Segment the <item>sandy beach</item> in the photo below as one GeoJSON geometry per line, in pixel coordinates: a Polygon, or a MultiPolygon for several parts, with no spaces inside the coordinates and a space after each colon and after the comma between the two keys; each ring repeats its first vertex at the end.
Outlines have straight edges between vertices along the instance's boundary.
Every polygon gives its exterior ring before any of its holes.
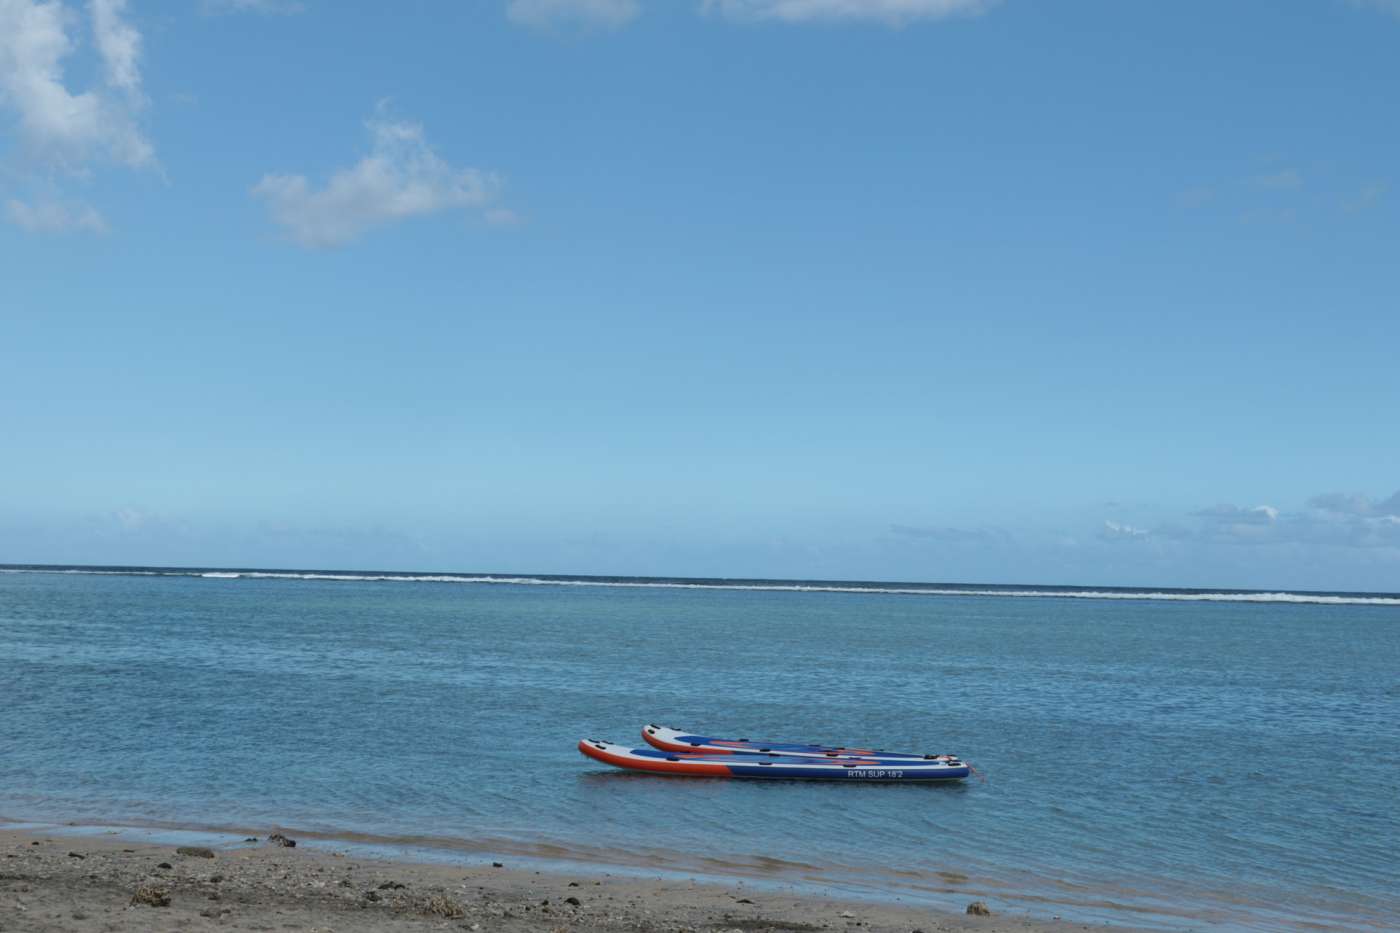
{"type": "Polygon", "coordinates": [[[366,859],[324,848],[286,847],[262,838],[233,847],[200,848],[138,842],[119,836],[78,836],[5,829],[0,839],[0,931],[296,930],[317,931],[443,930],[492,931],[722,931],[726,933],[849,931],[856,933],[927,933],[969,930],[1009,933],[1090,929],[1082,924],[998,916],[970,916],[893,903],[848,901],[815,895],[760,891],[744,885],[537,871],[491,861],[469,866],[366,859]]]}

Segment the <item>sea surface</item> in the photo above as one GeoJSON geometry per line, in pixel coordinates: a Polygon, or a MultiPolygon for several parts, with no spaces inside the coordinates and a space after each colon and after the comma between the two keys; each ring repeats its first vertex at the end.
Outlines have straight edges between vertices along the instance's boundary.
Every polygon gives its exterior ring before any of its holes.
{"type": "Polygon", "coordinates": [[[477,863],[489,857],[568,863],[577,870],[697,873],[958,906],[980,896],[1005,912],[1182,929],[1400,929],[1400,596],[771,581],[708,581],[427,574],[7,567],[0,570],[0,819],[255,833],[281,827],[310,837],[477,863]],[[980,774],[962,785],[907,786],[686,779],[615,773],[575,752],[580,736],[630,742],[650,720],[706,734],[961,754],[980,774]]]}

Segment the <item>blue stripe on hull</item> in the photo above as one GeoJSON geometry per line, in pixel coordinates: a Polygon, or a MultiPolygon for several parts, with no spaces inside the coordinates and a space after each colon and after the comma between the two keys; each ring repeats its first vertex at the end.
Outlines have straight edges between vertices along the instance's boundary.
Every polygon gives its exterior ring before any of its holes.
{"type": "Polygon", "coordinates": [[[963,780],[969,776],[969,768],[925,769],[900,768],[895,762],[883,767],[872,767],[819,771],[813,768],[737,764],[728,765],[733,777],[740,778],[822,780],[894,782],[963,780]]]}

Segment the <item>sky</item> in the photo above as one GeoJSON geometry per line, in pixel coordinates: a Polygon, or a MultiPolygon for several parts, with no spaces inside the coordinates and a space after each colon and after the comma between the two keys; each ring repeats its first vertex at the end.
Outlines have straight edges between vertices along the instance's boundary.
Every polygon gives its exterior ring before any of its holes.
{"type": "Polygon", "coordinates": [[[487,571],[1400,591],[1400,0],[1124,3],[1113,0],[82,0],[0,0],[0,562],[487,571]]]}

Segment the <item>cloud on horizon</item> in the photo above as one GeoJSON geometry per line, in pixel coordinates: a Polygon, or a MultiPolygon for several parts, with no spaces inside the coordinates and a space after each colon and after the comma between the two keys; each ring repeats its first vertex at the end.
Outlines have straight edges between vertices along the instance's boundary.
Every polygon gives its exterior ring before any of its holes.
{"type": "Polygon", "coordinates": [[[1139,541],[1146,540],[1152,534],[1147,530],[1130,525],[1109,520],[1105,520],[1098,533],[1098,537],[1103,540],[1116,541],[1139,541]]]}
{"type": "Polygon", "coordinates": [[[1178,542],[1262,545],[1295,545],[1349,548],[1395,548],[1400,555],[1400,490],[1386,499],[1378,500],[1363,494],[1330,493],[1314,496],[1303,510],[1286,511],[1267,505],[1247,507],[1230,504],[1219,504],[1192,512],[1189,517],[1198,520],[1193,524],[1167,523],[1148,530],[1113,521],[1105,521],[1098,538],[1109,541],[1140,540],[1150,537],[1167,542],[1178,542]]]}
{"type": "MultiPolygon", "coordinates": [[[[389,119],[382,104],[375,117],[365,122],[372,139],[371,152],[353,166],[336,171],[319,191],[303,174],[266,174],[251,190],[251,194],[267,204],[272,220],[286,231],[293,241],[306,248],[328,248],[346,245],[372,229],[411,218],[458,210],[483,210],[493,201],[501,185],[496,175],[474,167],[453,167],[436,153],[427,141],[422,124],[389,119]]],[[[491,216],[501,217],[499,207],[491,216]]]]}
{"type": "Polygon", "coordinates": [[[1195,517],[1208,519],[1215,522],[1239,524],[1273,524],[1278,518],[1280,510],[1268,505],[1262,505],[1251,507],[1243,507],[1227,504],[1219,504],[1193,513],[1195,517]]]}

